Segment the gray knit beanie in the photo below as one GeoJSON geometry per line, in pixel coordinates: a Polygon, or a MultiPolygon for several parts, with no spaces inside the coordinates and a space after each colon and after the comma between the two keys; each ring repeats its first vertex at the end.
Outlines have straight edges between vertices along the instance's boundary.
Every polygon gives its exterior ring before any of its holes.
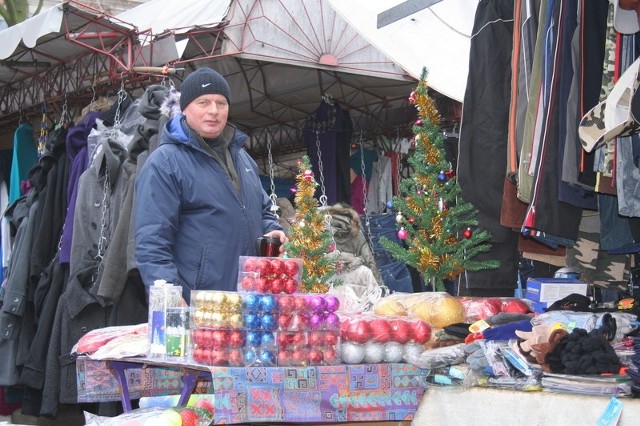
{"type": "Polygon", "coordinates": [[[183,111],[188,105],[188,104],[200,96],[207,94],[219,94],[225,96],[228,102],[230,102],[230,88],[225,78],[219,73],[213,69],[204,67],[197,70],[188,75],[182,83],[180,87],[180,107],[183,111]]]}

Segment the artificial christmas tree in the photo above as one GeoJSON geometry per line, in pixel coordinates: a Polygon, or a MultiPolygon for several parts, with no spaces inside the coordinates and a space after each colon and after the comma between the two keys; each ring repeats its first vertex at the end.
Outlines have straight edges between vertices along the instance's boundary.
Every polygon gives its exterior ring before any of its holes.
{"type": "Polygon", "coordinates": [[[425,69],[416,88],[408,100],[417,108],[418,118],[413,127],[415,146],[415,152],[408,160],[414,171],[413,175],[402,180],[400,186],[401,195],[394,197],[392,205],[397,211],[396,220],[400,227],[398,237],[403,240],[404,246],[382,237],[381,243],[396,259],[406,262],[420,272],[425,282],[432,284],[432,289],[442,290],[444,279],[454,279],[465,270],[473,271],[496,268],[500,264],[496,261],[473,261],[474,256],[489,249],[490,234],[485,230],[477,230],[476,208],[461,198],[459,185],[450,164],[445,158],[442,132],[440,128],[440,117],[433,99],[428,95],[427,74],[425,69]]]}
{"type": "Polygon", "coordinates": [[[317,183],[311,170],[311,165],[308,157],[304,156],[299,165],[299,172],[296,178],[297,185],[295,199],[295,220],[290,229],[289,242],[285,244],[286,256],[303,259],[303,273],[300,291],[315,293],[326,293],[329,288],[329,281],[336,271],[335,261],[327,255],[335,246],[328,222],[329,218],[318,210],[318,202],[314,195],[317,183]]]}

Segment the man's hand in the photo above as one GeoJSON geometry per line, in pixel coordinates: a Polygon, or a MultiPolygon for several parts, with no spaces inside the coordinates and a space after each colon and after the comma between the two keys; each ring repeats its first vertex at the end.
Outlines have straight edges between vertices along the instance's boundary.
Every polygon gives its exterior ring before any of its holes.
{"type": "Polygon", "coordinates": [[[279,248],[280,255],[284,254],[285,247],[284,249],[284,244],[288,242],[289,240],[285,233],[283,231],[279,230],[274,230],[264,234],[264,236],[269,237],[274,237],[279,239],[281,244],[279,248]]]}

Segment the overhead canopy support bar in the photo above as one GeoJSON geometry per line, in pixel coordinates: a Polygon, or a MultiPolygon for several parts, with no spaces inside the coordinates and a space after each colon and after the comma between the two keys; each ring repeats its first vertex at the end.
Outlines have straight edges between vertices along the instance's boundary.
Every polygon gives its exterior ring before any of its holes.
{"type": "Polygon", "coordinates": [[[378,14],[377,21],[377,28],[379,29],[402,19],[434,5],[442,1],[443,0],[408,0],[378,14]]]}

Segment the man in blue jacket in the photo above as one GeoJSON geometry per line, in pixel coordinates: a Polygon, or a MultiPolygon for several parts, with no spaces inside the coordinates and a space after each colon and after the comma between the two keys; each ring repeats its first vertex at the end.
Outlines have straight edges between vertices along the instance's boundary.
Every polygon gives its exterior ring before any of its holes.
{"type": "Polygon", "coordinates": [[[237,284],[239,255],[257,255],[257,239],[264,235],[279,238],[283,244],[287,239],[275,216],[270,210],[271,202],[261,185],[257,165],[243,148],[248,136],[228,123],[230,88],[223,76],[210,68],[200,68],[185,79],[180,88],[180,105],[182,113],[167,123],[162,133],[160,146],[152,152],[139,173],[136,184],[135,223],[136,262],[145,285],[149,288],[158,278],[183,287],[183,296],[188,303],[191,290],[236,290],[237,284]]]}

